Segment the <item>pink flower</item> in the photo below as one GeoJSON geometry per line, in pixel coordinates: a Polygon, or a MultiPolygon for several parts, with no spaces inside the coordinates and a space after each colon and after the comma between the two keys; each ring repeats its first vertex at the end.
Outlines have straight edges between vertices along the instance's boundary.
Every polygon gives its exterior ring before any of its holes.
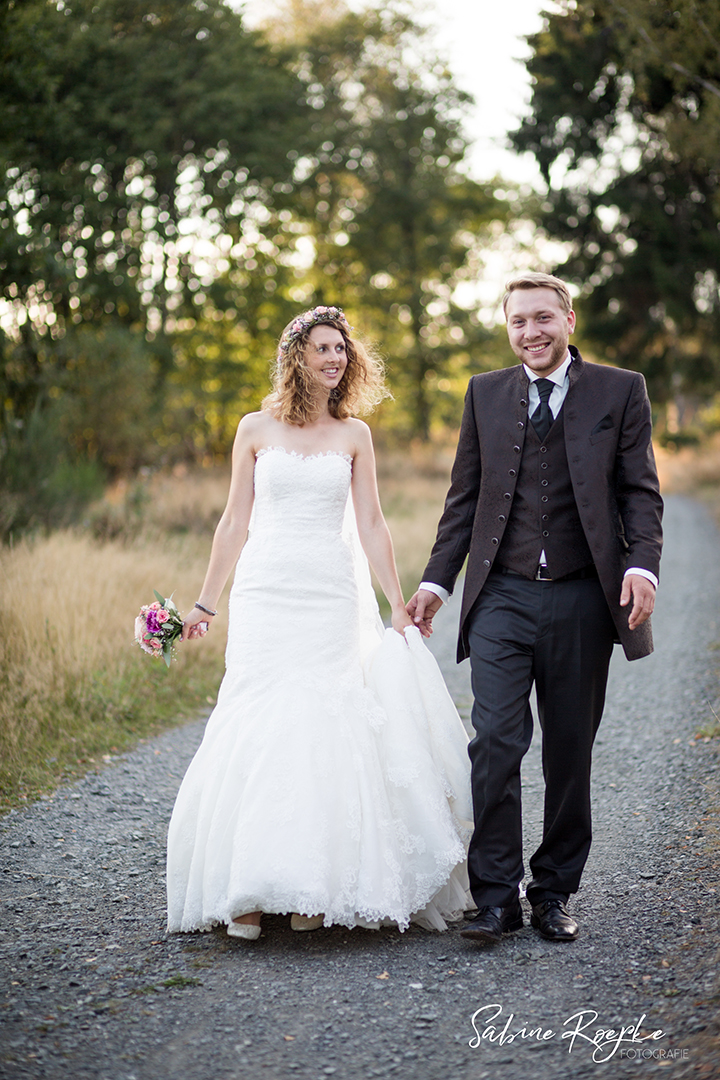
{"type": "Polygon", "coordinates": [[[157,622],[161,624],[166,622],[170,617],[169,613],[166,609],[162,608],[156,613],[157,622]]]}

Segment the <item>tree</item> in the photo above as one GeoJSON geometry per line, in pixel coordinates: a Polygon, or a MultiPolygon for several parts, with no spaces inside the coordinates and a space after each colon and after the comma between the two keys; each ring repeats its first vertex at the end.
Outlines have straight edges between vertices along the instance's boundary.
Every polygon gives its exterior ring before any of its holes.
{"type": "MultiPolygon", "coordinates": [[[[76,380],[91,369],[72,351],[81,339],[70,331],[85,325],[128,342],[128,355],[114,350],[115,363],[137,368],[140,349],[153,392],[144,397],[149,417],[164,411],[166,381],[174,370],[177,329],[193,325],[205,306],[207,290],[230,264],[234,240],[242,235],[245,220],[260,221],[275,192],[289,184],[293,168],[287,151],[305,147],[304,88],[281,52],[244,28],[241,17],[219,0],[159,0],[151,6],[134,0],[10,0],[0,11],[0,295],[3,421],[0,455],[6,477],[42,426],[29,418],[60,408],[59,398],[70,392],[66,371],[74,370],[76,380]]],[[[131,439],[116,441],[110,454],[106,440],[85,440],[85,451],[96,444],[99,464],[114,470],[131,469],[139,461],[131,439]]],[[[55,448],[71,465],[84,440],[67,428],[70,408],[58,430],[67,432],[55,448]]],[[[115,418],[132,432],[137,396],[113,400],[115,418]]],[[[113,380],[101,378],[94,390],[107,389],[113,380]]]]}
{"type": "Polygon", "coordinates": [[[671,7],[648,0],[562,0],[559,12],[547,15],[543,30],[529,39],[533,52],[528,67],[534,83],[530,115],[512,137],[517,150],[534,152],[549,188],[541,220],[550,235],[569,243],[570,255],[559,271],[581,285],[584,331],[609,360],[644,371],[657,403],[688,394],[706,395],[715,389],[720,371],[720,300],[718,272],[720,245],[720,8],[697,0],[680,0],[671,7]]]}
{"type": "Polygon", "coordinates": [[[472,99],[458,88],[445,64],[429,52],[422,30],[399,2],[352,13],[335,2],[317,23],[318,5],[294,0],[280,18],[281,31],[304,24],[304,35],[298,43],[297,69],[307,84],[308,100],[317,115],[313,127],[320,145],[314,154],[297,155],[293,212],[306,222],[308,237],[312,240],[313,264],[307,276],[306,302],[344,302],[373,333],[390,356],[389,373],[397,401],[393,419],[405,432],[427,438],[433,418],[441,418],[444,399],[457,412],[458,386],[466,384],[469,365],[478,366],[478,347],[489,338],[473,311],[458,304],[456,287],[473,275],[473,253],[486,235],[489,222],[506,218],[507,206],[493,196],[494,184],[479,184],[463,171],[468,147],[462,122],[472,99]]]}
{"type": "MultiPolygon", "coordinates": [[[[302,87],[275,52],[242,26],[242,20],[219,0],[164,0],[152,6],[132,0],[68,0],[63,4],[32,0],[6,6],[2,18],[2,78],[0,82],[0,291],[18,314],[18,331],[24,345],[24,369],[11,380],[10,395],[20,415],[33,407],[42,365],[37,338],[59,339],[72,324],[116,319],[157,332],[164,326],[168,313],[196,309],[195,298],[212,279],[224,254],[211,241],[290,178],[287,150],[301,141],[302,87]],[[200,245],[187,238],[193,233],[203,236],[200,245]]],[[[161,372],[172,364],[167,347],[155,348],[155,364],[161,372]]]]}

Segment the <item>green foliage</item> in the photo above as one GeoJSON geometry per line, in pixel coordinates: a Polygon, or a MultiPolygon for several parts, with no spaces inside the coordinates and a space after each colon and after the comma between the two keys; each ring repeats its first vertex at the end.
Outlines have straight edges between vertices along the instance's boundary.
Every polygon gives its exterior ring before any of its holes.
{"type": "Polygon", "coordinates": [[[476,272],[477,254],[490,222],[507,219],[507,205],[464,174],[463,116],[470,102],[432,52],[401,0],[352,14],[340,0],[329,6],[294,0],[280,40],[245,30],[241,15],[221,0],[162,0],[150,9],[136,0],[26,0],[0,9],[0,289],[3,505],[0,532],[65,521],[84,505],[97,479],[191,458],[209,460],[228,453],[239,416],[261,404],[279,332],[299,308],[322,302],[340,303],[386,355],[395,399],[382,416],[404,436],[427,436],[433,427],[455,422],[468,371],[482,365],[479,351],[493,343],[473,312],[458,302],[458,290],[476,272]]]}
{"type": "Polygon", "coordinates": [[[32,413],[23,416],[14,411],[14,390],[25,390],[30,377],[23,362],[26,355],[20,345],[11,353],[0,386],[5,402],[5,419],[0,447],[0,534],[38,527],[53,528],[72,523],[91,500],[98,498],[110,475],[151,463],[158,458],[155,360],[143,336],[115,323],[96,328],[81,325],[55,342],[44,342],[36,352],[39,374],[34,383],[36,396],[32,413]]]}
{"type": "Polygon", "coordinates": [[[69,321],[102,321],[109,310],[144,322],[149,308],[174,310],[200,288],[190,244],[182,242],[189,222],[205,221],[207,236],[217,235],[225,219],[236,219],[243,211],[238,201],[262,198],[264,188],[287,180],[291,170],[285,151],[301,139],[300,83],[275,54],[220,0],[163,0],[151,9],[135,0],[70,0],[59,7],[44,0],[30,0],[7,8],[2,16],[3,72],[0,90],[0,133],[4,179],[2,237],[3,263],[0,284],[8,296],[36,297],[51,306],[60,327],[69,321]]]}
{"type": "Polygon", "coordinates": [[[660,403],[687,391],[705,396],[716,387],[720,373],[720,302],[718,267],[720,260],[720,10],[717,5],[681,0],[671,8],[645,0],[567,0],[556,13],[547,15],[544,29],[529,39],[534,52],[528,64],[534,83],[531,114],[512,137],[517,150],[533,152],[550,187],[540,220],[550,235],[568,243],[571,253],[559,272],[582,286],[583,330],[608,359],[641,370],[647,377],[653,398],[660,403]]]}
{"type": "Polygon", "coordinates": [[[316,257],[309,279],[313,302],[341,302],[355,313],[360,324],[369,327],[389,355],[390,380],[396,395],[395,424],[413,435],[428,436],[440,393],[466,381],[471,357],[488,337],[473,312],[457,304],[456,287],[473,275],[472,255],[491,220],[504,218],[504,210],[489,186],[470,180],[461,170],[468,147],[461,126],[471,98],[457,88],[449,71],[430,51],[419,28],[398,4],[388,4],[311,28],[299,50],[323,140],[316,153],[297,162],[306,179],[299,184],[297,213],[305,214],[316,257]]]}
{"type": "MultiPolygon", "coordinates": [[[[47,389],[67,391],[65,374],[74,370],[75,406],[106,415],[109,398],[126,399],[125,418],[135,411],[145,419],[149,370],[158,400],[175,359],[168,320],[193,319],[207,299],[202,288],[216,279],[222,254],[212,243],[222,232],[230,238],[245,215],[268,200],[274,184],[286,184],[293,168],[286,156],[289,145],[303,145],[301,85],[280,54],[244,28],[240,16],[218,0],[175,0],[148,6],[131,0],[71,0],[61,5],[41,0],[3,6],[0,19],[0,285],[10,337],[3,340],[4,398],[11,424],[48,407],[47,389]],[[118,351],[118,335],[103,339],[105,325],[120,322],[136,337],[124,356],[118,351]],[[99,339],[95,351],[85,336],[80,352],[66,339],[76,327],[92,326],[99,339]],[[142,362],[140,336],[153,342],[142,362]]],[[[94,414],[81,430],[77,415],[63,418],[72,430],[71,445],[101,460],[110,470],[135,468],[146,451],[132,426],[121,430],[110,416],[104,426],[94,414]]]]}
{"type": "Polygon", "coordinates": [[[55,409],[41,410],[38,406],[26,419],[6,424],[0,456],[0,535],[4,536],[38,528],[44,529],[61,527],[74,521],[87,504],[101,495],[107,480],[106,472],[97,461],[78,459],[71,451],[59,430],[59,420],[55,409]]]}

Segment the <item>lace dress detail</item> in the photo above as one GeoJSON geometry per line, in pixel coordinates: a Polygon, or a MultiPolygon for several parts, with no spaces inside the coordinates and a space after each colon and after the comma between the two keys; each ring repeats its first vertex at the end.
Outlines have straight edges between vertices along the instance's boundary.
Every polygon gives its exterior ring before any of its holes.
{"type": "Polygon", "coordinates": [[[467,737],[434,660],[414,628],[405,639],[381,625],[368,575],[347,511],[352,459],[336,452],[306,456],[269,446],[256,455],[254,520],[232,584],[225,676],[202,742],[180,787],[168,834],[168,931],[206,929],[250,911],[324,913],[326,924],[375,926],[390,920],[404,930],[412,919],[440,930],[466,906],[465,856],[471,817],[467,737]]]}

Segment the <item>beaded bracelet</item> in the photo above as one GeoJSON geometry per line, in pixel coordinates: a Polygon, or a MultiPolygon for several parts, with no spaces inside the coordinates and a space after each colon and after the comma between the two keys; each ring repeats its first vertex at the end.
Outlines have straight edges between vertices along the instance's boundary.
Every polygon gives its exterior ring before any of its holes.
{"type": "Polygon", "coordinates": [[[204,613],[211,616],[216,616],[218,612],[207,608],[197,601],[194,606],[194,607],[199,609],[204,613]]]}

